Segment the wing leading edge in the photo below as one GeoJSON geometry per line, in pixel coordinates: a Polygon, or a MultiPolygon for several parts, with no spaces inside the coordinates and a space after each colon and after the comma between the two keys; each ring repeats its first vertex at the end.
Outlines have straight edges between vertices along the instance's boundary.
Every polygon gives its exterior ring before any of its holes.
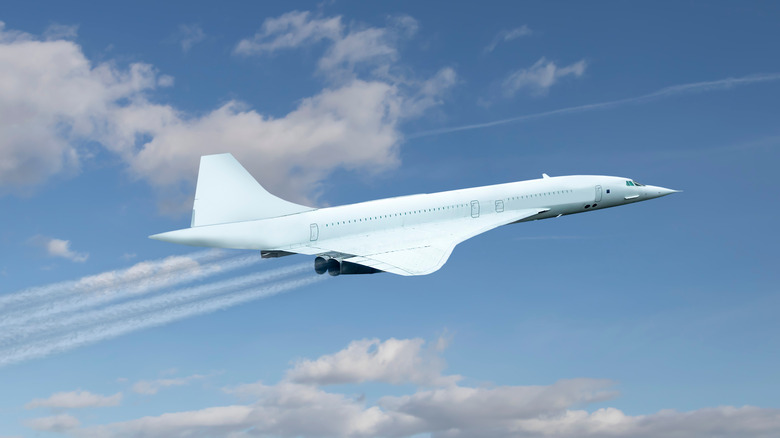
{"type": "Polygon", "coordinates": [[[441,268],[448,259],[456,245],[472,237],[498,227],[531,217],[549,210],[545,208],[511,211],[481,216],[477,218],[465,218],[449,221],[431,223],[368,234],[313,242],[305,247],[291,250],[296,252],[310,254],[337,253],[342,255],[343,260],[395,274],[407,276],[431,274],[441,268]]]}

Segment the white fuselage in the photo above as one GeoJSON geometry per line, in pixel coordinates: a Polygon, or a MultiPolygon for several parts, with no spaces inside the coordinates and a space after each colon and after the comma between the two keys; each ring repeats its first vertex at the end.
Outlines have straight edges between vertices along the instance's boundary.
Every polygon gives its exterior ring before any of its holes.
{"type": "Polygon", "coordinates": [[[323,247],[328,240],[370,234],[422,224],[477,218],[484,215],[501,215],[511,211],[538,208],[549,210],[519,222],[542,219],[606,208],[664,196],[675,191],[660,187],[635,185],[629,178],[603,176],[561,176],[428,194],[422,194],[377,200],[341,206],[317,209],[274,218],[201,226],[169,233],[162,240],[190,245],[273,251],[290,251],[304,253],[303,249],[315,242],[323,247]]]}

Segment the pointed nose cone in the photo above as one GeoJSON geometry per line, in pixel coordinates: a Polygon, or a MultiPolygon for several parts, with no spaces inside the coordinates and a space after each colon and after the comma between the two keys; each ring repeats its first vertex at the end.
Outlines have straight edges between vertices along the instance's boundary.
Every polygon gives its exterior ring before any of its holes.
{"type": "Polygon", "coordinates": [[[656,186],[645,186],[646,194],[648,198],[656,198],[679,192],[680,191],[656,186]]]}

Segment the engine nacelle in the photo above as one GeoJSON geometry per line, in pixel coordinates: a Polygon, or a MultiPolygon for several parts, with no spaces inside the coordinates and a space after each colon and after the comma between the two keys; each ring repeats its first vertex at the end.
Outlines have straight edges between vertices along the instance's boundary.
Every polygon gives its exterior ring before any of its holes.
{"type": "Polygon", "coordinates": [[[334,258],[328,258],[319,256],[315,258],[314,265],[315,272],[318,274],[323,274],[327,272],[332,276],[345,275],[368,274],[374,274],[382,271],[377,269],[350,262],[346,261],[341,261],[334,258]]]}
{"type": "Polygon", "coordinates": [[[328,259],[319,256],[315,258],[314,263],[314,269],[316,273],[321,275],[328,271],[328,259]]]}

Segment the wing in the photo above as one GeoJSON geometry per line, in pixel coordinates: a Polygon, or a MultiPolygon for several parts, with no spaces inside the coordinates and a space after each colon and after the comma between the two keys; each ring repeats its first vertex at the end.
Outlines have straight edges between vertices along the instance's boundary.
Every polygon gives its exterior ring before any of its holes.
{"type": "Polygon", "coordinates": [[[550,209],[527,209],[483,215],[478,218],[466,218],[443,222],[437,222],[366,234],[314,242],[302,248],[296,248],[291,251],[309,254],[328,254],[339,257],[346,261],[405,276],[430,274],[441,268],[449,257],[456,245],[465,240],[500,226],[519,221],[549,210],[550,209]]]}

